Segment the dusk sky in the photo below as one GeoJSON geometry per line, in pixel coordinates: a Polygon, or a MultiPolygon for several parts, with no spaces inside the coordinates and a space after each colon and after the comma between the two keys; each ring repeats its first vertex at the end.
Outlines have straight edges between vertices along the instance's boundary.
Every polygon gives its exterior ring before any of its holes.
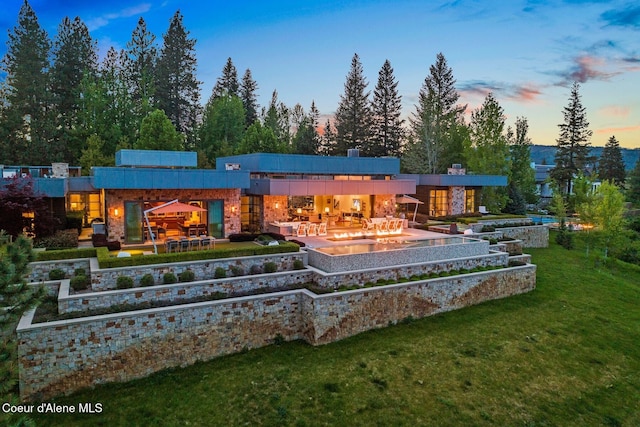
{"type": "MultiPolygon", "coordinates": [[[[88,26],[103,55],[109,47],[124,48],[141,15],[160,44],[173,14],[179,9],[183,15],[185,27],[197,41],[198,78],[202,81],[202,103],[206,102],[227,58],[231,57],[240,77],[248,67],[258,85],[258,101],[262,107],[269,102],[273,89],[277,90],[281,101],[290,107],[299,102],[307,111],[313,99],[322,115],[335,113],[354,52],[360,56],[369,88],[372,92],[385,59],[391,61],[403,100],[403,116],[413,114],[418,93],[438,52],[443,53],[453,71],[462,104],[468,104],[469,111],[480,106],[486,94],[492,92],[504,110],[510,126],[519,115],[528,119],[533,144],[555,145],[563,109],[567,105],[572,82],[578,80],[595,147],[603,145],[614,134],[622,147],[640,148],[640,3],[628,1],[535,0],[525,1],[430,1],[408,0],[386,1],[271,1],[151,0],[136,1],[30,0],[41,24],[53,40],[62,18],[79,16],[88,26]]],[[[4,0],[0,16],[0,54],[4,55],[8,30],[15,26],[23,0],[4,0]]]]}

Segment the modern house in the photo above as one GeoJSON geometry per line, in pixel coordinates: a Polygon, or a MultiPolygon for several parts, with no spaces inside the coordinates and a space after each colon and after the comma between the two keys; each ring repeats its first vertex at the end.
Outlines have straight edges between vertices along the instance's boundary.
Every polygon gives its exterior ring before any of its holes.
{"type": "Polygon", "coordinates": [[[71,168],[64,164],[46,168],[12,167],[3,169],[3,176],[17,173],[33,176],[36,188],[52,200],[52,207],[60,216],[69,211],[83,211],[86,222],[97,220],[106,222],[108,239],[128,243],[142,243],[149,237],[143,223],[145,212],[149,212],[155,233],[182,234],[195,227],[214,237],[223,238],[243,230],[266,230],[271,222],[294,220],[326,223],[330,226],[352,224],[364,218],[387,217],[395,215],[397,195],[414,195],[424,203],[419,206],[424,213],[434,216],[478,211],[479,194],[484,186],[506,186],[507,178],[503,176],[467,175],[461,165],[454,165],[447,175],[400,175],[400,159],[388,157],[378,158],[360,157],[352,150],[348,156],[322,156],[264,153],[258,153],[217,158],[216,169],[197,169],[197,154],[193,152],[122,150],[116,153],[115,167],[93,167],[91,176],[80,177],[80,168],[71,168]],[[154,208],[176,199],[190,206],[188,212],[155,212],[154,208]]]}

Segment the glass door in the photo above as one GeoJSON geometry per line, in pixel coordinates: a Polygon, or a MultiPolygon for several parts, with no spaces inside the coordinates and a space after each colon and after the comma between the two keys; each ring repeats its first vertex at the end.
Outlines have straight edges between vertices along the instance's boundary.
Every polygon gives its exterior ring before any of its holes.
{"type": "Polygon", "coordinates": [[[142,230],[143,222],[143,216],[141,204],[137,202],[124,202],[125,210],[125,241],[128,243],[143,243],[143,234],[142,230]]]}
{"type": "Polygon", "coordinates": [[[216,238],[224,238],[224,200],[214,200],[208,202],[208,227],[209,235],[216,238]]]}

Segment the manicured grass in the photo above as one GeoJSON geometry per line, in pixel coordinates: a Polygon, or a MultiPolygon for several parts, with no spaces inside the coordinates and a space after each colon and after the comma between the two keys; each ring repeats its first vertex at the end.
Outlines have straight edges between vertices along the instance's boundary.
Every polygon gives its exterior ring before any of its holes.
{"type": "Polygon", "coordinates": [[[286,343],[222,358],[183,369],[170,370],[127,384],[106,385],[55,400],[59,403],[101,402],[103,413],[92,415],[33,415],[38,425],[83,426],[178,425],[204,426],[223,425],[410,425],[458,426],[463,425],[519,425],[640,426],[640,273],[637,268],[621,266],[606,269],[592,259],[587,260],[581,248],[569,252],[553,244],[550,249],[529,250],[538,266],[538,287],[531,293],[369,332],[327,346],[313,347],[301,342],[286,343]]]}

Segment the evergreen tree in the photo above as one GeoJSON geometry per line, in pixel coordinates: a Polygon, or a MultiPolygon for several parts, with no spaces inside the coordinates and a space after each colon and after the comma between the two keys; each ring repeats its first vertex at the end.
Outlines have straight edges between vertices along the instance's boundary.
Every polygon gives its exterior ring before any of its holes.
{"type": "Polygon", "coordinates": [[[414,146],[409,147],[405,164],[411,165],[409,171],[413,173],[446,173],[447,168],[453,163],[463,163],[463,138],[466,132],[461,128],[463,124],[462,115],[466,107],[457,104],[459,96],[455,88],[455,81],[452,70],[448,65],[443,53],[438,53],[435,64],[429,67],[430,73],[425,79],[419,94],[419,99],[411,123],[414,146]]]}
{"type": "Polygon", "coordinates": [[[247,128],[258,119],[258,106],[256,94],[258,87],[257,83],[253,80],[251,72],[248,68],[245,72],[241,82],[239,90],[245,113],[245,122],[247,128]]]}
{"type": "Polygon", "coordinates": [[[214,97],[213,95],[205,107],[203,116],[203,120],[199,130],[199,149],[205,153],[209,163],[214,165],[216,158],[233,154],[242,140],[244,132],[245,118],[242,102],[237,96],[228,96],[214,97]]]}
{"type": "Polygon", "coordinates": [[[567,197],[571,190],[571,185],[573,177],[580,172],[584,171],[588,161],[589,143],[592,133],[588,128],[589,124],[586,119],[586,110],[582,105],[579,93],[579,83],[574,83],[572,87],[568,105],[564,109],[564,123],[558,125],[560,129],[560,134],[557,140],[557,148],[555,156],[555,166],[550,172],[551,179],[554,179],[563,195],[567,197]]]}
{"type": "Polygon", "coordinates": [[[272,129],[266,126],[263,126],[259,121],[255,121],[245,132],[243,138],[234,154],[243,154],[260,152],[275,153],[282,153],[286,152],[286,148],[276,137],[272,129]]]}
{"type": "Polygon", "coordinates": [[[142,120],[139,138],[134,145],[134,149],[149,150],[158,150],[183,151],[183,137],[175,128],[173,124],[162,110],[155,110],[142,120]]]}
{"type": "Polygon", "coordinates": [[[151,112],[155,93],[155,69],[157,61],[157,51],[155,43],[156,36],[147,30],[146,22],[141,16],[136,27],[132,33],[131,40],[127,43],[124,55],[123,63],[125,70],[124,77],[130,92],[133,105],[135,109],[134,114],[138,123],[149,113],[151,112]]]}
{"type": "Polygon", "coordinates": [[[330,119],[327,119],[322,129],[322,134],[320,138],[320,145],[319,154],[328,156],[335,151],[336,139],[336,133],[335,129],[332,124],[330,119]]]}
{"type": "Polygon", "coordinates": [[[194,49],[196,40],[188,38],[189,34],[183,26],[183,17],[178,10],[171,19],[169,28],[163,39],[163,44],[156,68],[156,107],[164,111],[174,125],[177,131],[184,135],[185,149],[195,149],[195,134],[196,122],[200,112],[200,83],[196,78],[196,58],[194,49]]]}
{"type": "Polygon", "coordinates": [[[599,162],[599,178],[603,180],[607,180],[619,187],[624,189],[625,179],[626,179],[625,166],[619,144],[615,137],[616,136],[611,136],[607,142],[602,152],[599,162]]]}
{"type": "Polygon", "coordinates": [[[510,194],[518,194],[526,203],[533,204],[537,202],[538,198],[535,181],[535,171],[531,166],[531,157],[530,153],[531,147],[531,141],[528,135],[528,124],[527,119],[523,117],[516,118],[515,131],[514,133],[510,127],[507,131],[507,139],[509,143],[509,149],[511,161],[510,184],[514,184],[510,194]]]}
{"type": "Polygon", "coordinates": [[[330,154],[343,156],[346,155],[348,149],[361,149],[367,146],[371,137],[372,111],[369,99],[369,92],[366,92],[367,83],[364,77],[362,65],[358,55],[354,54],[344,87],[344,93],[340,98],[340,102],[335,117],[336,139],[335,144],[331,146],[330,154]]]}
{"type": "MultiPolygon", "coordinates": [[[[16,384],[18,376],[16,359],[17,355],[15,327],[20,318],[25,311],[37,305],[46,293],[43,286],[36,287],[28,285],[24,278],[29,270],[29,263],[35,260],[31,241],[20,235],[14,242],[8,244],[6,239],[0,239],[0,291],[0,341],[0,396],[6,397],[16,384]]],[[[17,420],[18,416],[5,415],[0,418],[9,425],[29,425],[24,418],[17,420]]],[[[0,238],[4,232],[0,229],[0,238]]]]}
{"type": "Polygon", "coordinates": [[[629,173],[628,187],[627,192],[627,196],[628,200],[635,204],[636,206],[640,205],[640,157],[635,165],[634,169],[629,173]]]}
{"type": "MultiPolygon", "coordinates": [[[[509,149],[506,137],[504,133],[505,117],[502,108],[490,92],[481,107],[472,113],[470,127],[470,138],[465,149],[468,167],[472,171],[479,174],[502,175],[509,175],[510,169],[509,149]]],[[[485,187],[482,193],[482,203],[491,211],[500,211],[505,206],[508,199],[507,191],[503,188],[495,187],[485,187]]]]}
{"type": "Polygon", "coordinates": [[[212,92],[212,97],[216,98],[224,96],[240,96],[237,70],[233,63],[231,58],[229,57],[223,68],[221,77],[218,78],[212,92]]]}
{"type": "Polygon", "coordinates": [[[88,136],[79,121],[79,113],[84,95],[82,92],[83,80],[94,78],[97,72],[97,44],[91,37],[85,24],[77,16],[72,22],[68,17],[63,19],[58,29],[53,50],[54,60],[51,72],[51,90],[53,97],[55,115],[58,132],[56,144],[49,153],[52,160],[65,161],[69,163],[76,163],[82,149],[88,136]]]}
{"type": "Polygon", "coordinates": [[[401,97],[398,93],[397,88],[398,83],[395,78],[390,62],[387,59],[379,72],[378,82],[374,91],[372,108],[373,112],[372,135],[370,143],[363,147],[364,155],[375,157],[388,156],[399,157],[404,136],[404,121],[401,117],[401,97]]]}
{"type": "Polygon", "coordinates": [[[46,32],[41,28],[36,15],[29,3],[25,0],[19,12],[17,25],[8,33],[7,50],[0,65],[0,70],[6,74],[4,84],[1,122],[2,134],[0,140],[0,163],[29,164],[48,164],[49,143],[54,140],[54,127],[48,112],[50,107],[48,74],[51,43],[46,32]]]}
{"type": "Polygon", "coordinates": [[[114,157],[108,157],[103,154],[103,147],[104,143],[98,135],[94,134],[87,139],[86,148],[82,150],[82,153],[79,159],[79,163],[82,168],[83,175],[89,175],[91,172],[91,167],[96,166],[114,166],[114,157]]]}
{"type": "Polygon", "coordinates": [[[274,89],[268,109],[265,111],[263,108],[263,124],[271,129],[282,146],[286,147],[290,147],[291,141],[291,133],[290,112],[288,107],[283,103],[278,100],[278,93],[274,89]]]}

